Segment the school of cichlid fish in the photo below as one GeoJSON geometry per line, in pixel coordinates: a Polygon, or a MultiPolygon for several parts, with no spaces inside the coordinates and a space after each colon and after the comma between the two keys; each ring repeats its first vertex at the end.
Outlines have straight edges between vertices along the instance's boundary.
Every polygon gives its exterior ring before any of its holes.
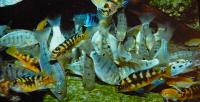
{"type": "MultiPolygon", "coordinates": [[[[0,95],[5,97],[9,94],[10,90],[20,93],[26,93],[38,90],[50,89],[50,90],[57,99],[61,100],[65,95],[67,96],[66,88],[65,71],[68,70],[72,73],[83,77],[83,87],[88,90],[95,88],[96,77],[105,83],[116,86],[116,92],[125,92],[148,93],[157,87],[164,85],[169,87],[161,90],[160,93],[164,99],[175,101],[198,100],[200,97],[200,78],[199,61],[200,50],[195,50],[179,49],[176,44],[170,41],[173,34],[174,29],[170,27],[170,22],[163,24],[157,24],[157,27],[151,27],[151,22],[155,16],[149,13],[145,13],[139,17],[141,24],[133,27],[129,27],[124,10],[123,9],[128,4],[128,0],[90,0],[97,8],[97,14],[88,13],[75,15],[73,19],[74,23],[74,29],[72,34],[65,34],[60,28],[62,16],[58,16],[54,18],[47,17],[39,23],[34,30],[18,29],[12,29],[5,25],[0,25],[0,45],[1,51],[4,50],[13,60],[9,62],[7,61],[1,60],[0,76],[0,95]],[[117,24],[112,20],[115,13],[117,17],[117,24]]],[[[23,0],[0,0],[0,7],[3,7],[15,4],[23,0]]],[[[194,39],[185,43],[185,46],[199,47],[199,39],[194,39]]]]}

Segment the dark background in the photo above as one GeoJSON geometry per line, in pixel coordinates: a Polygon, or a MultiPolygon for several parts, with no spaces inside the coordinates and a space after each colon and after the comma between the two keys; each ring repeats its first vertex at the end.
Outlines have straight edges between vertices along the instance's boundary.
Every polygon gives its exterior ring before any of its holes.
{"type": "Polygon", "coordinates": [[[67,29],[71,29],[69,28],[73,27],[73,23],[72,19],[75,14],[77,14],[89,12],[94,13],[96,12],[96,8],[92,3],[90,0],[23,0],[23,1],[15,5],[9,6],[2,8],[0,8],[0,24],[8,24],[12,27],[10,28],[15,28],[32,29],[36,27],[38,22],[39,22],[46,17],[53,17],[57,15],[62,15],[62,28],[67,29]]]}

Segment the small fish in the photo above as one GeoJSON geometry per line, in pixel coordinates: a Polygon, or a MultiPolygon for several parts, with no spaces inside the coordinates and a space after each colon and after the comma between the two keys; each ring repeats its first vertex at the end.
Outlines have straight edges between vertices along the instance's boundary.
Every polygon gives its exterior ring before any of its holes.
{"type": "Polygon", "coordinates": [[[180,50],[182,51],[177,51],[170,54],[169,58],[169,62],[170,60],[171,62],[176,60],[179,59],[187,59],[188,60],[198,58],[200,55],[200,51],[196,50],[198,51],[188,51],[180,50]]]}
{"type": "Polygon", "coordinates": [[[108,2],[104,2],[100,3],[104,5],[100,5],[103,7],[98,8],[97,6],[97,12],[101,17],[106,18],[110,17],[117,12],[119,7],[121,7],[119,5],[111,1],[106,1],[108,2]]]}
{"type": "Polygon", "coordinates": [[[195,100],[198,100],[200,97],[200,92],[199,94],[200,89],[200,85],[199,84],[195,84],[188,88],[180,88],[182,89],[171,88],[165,89],[161,91],[161,95],[167,100],[178,101],[195,100]]]}
{"type": "Polygon", "coordinates": [[[97,14],[89,13],[85,13],[87,14],[83,14],[75,15],[73,18],[73,19],[75,26],[75,33],[83,33],[81,31],[83,30],[82,26],[89,27],[93,27],[98,25],[99,20],[97,14]]]}
{"type": "Polygon", "coordinates": [[[40,90],[44,89],[51,88],[53,83],[55,82],[53,78],[50,76],[44,76],[36,75],[38,76],[26,77],[18,78],[10,83],[10,88],[15,91],[18,92],[26,93],[27,92],[31,92],[33,91],[40,90]]]}
{"type": "Polygon", "coordinates": [[[200,39],[199,38],[196,38],[192,39],[186,42],[185,43],[184,45],[191,47],[198,47],[200,44],[200,39]]]}
{"type": "Polygon", "coordinates": [[[41,70],[41,72],[45,72],[46,74],[50,75],[52,74],[51,65],[49,63],[50,57],[50,53],[48,48],[47,41],[49,39],[50,31],[51,33],[51,28],[47,27],[49,28],[45,28],[39,35],[35,35],[38,42],[39,42],[39,47],[40,45],[39,49],[39,53],[40,51],[39,56],[39,62],[41,70]]]}
{"type": "Polygon", "coordinates": [[[173,32],[173,30],[168,24],[166,27],[166,32],[162,34],[160,38],[161,38],[161,45],[159,49],[155,55],[154,54],[154,58],[160,59],[159,60],[161,65],[162,64],[166,64],[169,60],[168,44],[169,41],[172,36],[173,32]]]}
{"type": "Polygon", "coordinates": [[[191,78],[178,76],[178,77],[167,78],[166,80],[166,84],[170,85],[168,86],[173,86],[179,88],[188,88],[193,85],[198,83],[200,83],[192,80],[194,79],[191,78]]]}
{"type": "Polygon", "coordinates": [[[81,61],[81,63],[82,61],[81,66],[83,70],[83,85],[86,90],[91,90],[95,88],[95,73],[93,65],[92,60],[87,57],[85,52],[82,50],[82,54],[81,61]]]}
{"type": "Polygon", "coordinates": [[[120,79],[119,72],[119,70],[115,64],[110,57],[106,56],[106,54],[104,55],[98,55],[98,53],[94,51],[93,50],[90,54],[91,59],[92,58],[94,65],[95,72],[98,78],[100,78],[102,81],[112,85],[117,85],[120,79]]]}
{"type": "Polygon", "coordinates": [[[18,66],[12,63],[5,63],[7,64],[3,65],[1,70],[2,70],[3,77],[7,80],[11,81],[17,78],[24,77],[30,77],[35,75],[38,74],[33,71],[27,69],[23,67],[18,66]]]}
{"type": "Polygon", "coordinates": [[[43,30],[48,23],[47,22],[47,18],[45,18],[45,19],[39,22],[36,28],[36,32],[37,31],[43,30]]]}
{"type": "Polygon", "coordinates": [[[39,65],[39,61],[35,58],[31,57],[30,55],[26,55],[18,51],[15,47],[10,47],[12,48],[8,48],[6,51],[6,53],[12,56],[20,61],[23,65],[23,67],[24,67],[37,73],[41,72],[40,71],[39,65]]]}
{"type": "Polygon", "coordinates": [[[141,16],[139,18],[142,23],[142,25],[140,29],[140,30],[136,36],[136,54],[140,54],[144,52],[143,51],[141,48],[142,46],[147,45],[143,42],[145,42],[145,35],[148,35],[150,33],[149,30],[150,32],[149,27],[150,23],[153,19],[155,17],[151,14],[147,13],[148,14],[144,14],[141,16]]]}
{"type": "Polygon", "coordinates": [[[0,7],[4,7],[17,4],[18,3],[24,1],[22,0],[0,0],[0,7]]]}
{"type": "Polygon", "coordinates": [[[190,66],[192,66],[193,62],[191,60],[179,59],[177,61],[169,63],[169,64],[171,67],[171,75],[174,76],[178,75],[179,74],[184,73],[188,71],[190,66]]]}
{"type": "Polygon", "coordinates": [[[126,92],[135,91],[146,86],[151,84],[153,81],[163,77],[167,77],[171,76],[170,71],[170,66],[168,66],[164,69],[166,70],[162,70],[158,67],[159,68],[153,68],[145,70],[134,72],[128,76],[129,77],[123,79],[120,81],[120,85],[117,87],[118,91],[122,92],[126,92]]]}
{"type": "Polygon", "coordinates": [[[53,63],[51,68],[52,72],[51,76],[54,78],[55,82],[53,86],[53,87],[50,88],[51,92],[60,100],[64,98],[64,96],[66,93],[65,89],[66,90],[65,75],[64,69],[62,68],[58,62],[54,62],[56,63],[53,63]]]}
{"type": "Polygon", "coordinates": [[[127,28],[127,23],[126,14],[125,16],[124,12],[120,13],[119,13],[117,17],[118,22],[117,23],[117,31],[116,36],[118,40],[119,41],[123,41],[125,39],[127,28]]]}
{"type": "Polygon", "coordinates": [[[49,46],[49,50],[52,51],[62,43],[65,41],[64,35],[63,37],[61,30],[60,29],[61,16],[60,16],[56,17],[56,18],[52,20],[48,19],[48,21],[52,27],[53,31],[53,35],[51,39],[50,45],[49,46]]]}
{"type": "Polygon", "coordinates": [[[53,50],[52,51],[52,57],[53,59],[57,59],[59,57],[67,51],[69,51],[75,46],[81,42],[83,40],[87,39],[89,36],[88,30],[87,32],[86,30],[83,34],[79,34],[75,35],[68,39],[67,39],[53,50]]]}
{"type": "Polygon", "coordinates": [[[14,46],[18,48],[21,48],[37,44],[38,42],[35,38],[35,36],[33,36],[37,33],[41,33],[39,32],[35,32],[27,30],[19,29],[21,30],[16,30],[9,33],[0,38],[0,44],[1,46],[12,47],[14,46]]]}
{"type": "Polygon", "coordinates": [[[102,46],[103,42],[103,37],[101,33],[99,32],[101,31],[97,31],[97,33],[96,31],[92,37],[91,41],[94,48],[97,53],[100,54],[102,53],[103,45],[102,46]]]}

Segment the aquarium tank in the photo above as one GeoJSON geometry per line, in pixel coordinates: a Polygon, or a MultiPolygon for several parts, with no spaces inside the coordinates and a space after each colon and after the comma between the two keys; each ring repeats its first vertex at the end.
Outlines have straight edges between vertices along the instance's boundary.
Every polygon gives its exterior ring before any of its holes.
{"type": "Polygon", "coordinates": [[[0,0],[0,102],[200,102],[200,22],[200,0],[0,0]]]}

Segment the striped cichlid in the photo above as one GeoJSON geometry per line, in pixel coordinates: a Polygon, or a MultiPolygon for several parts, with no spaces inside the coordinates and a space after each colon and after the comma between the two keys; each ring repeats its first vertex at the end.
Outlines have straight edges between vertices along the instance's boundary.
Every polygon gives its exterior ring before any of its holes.
{"type": "Polygon", "coordinates": [[[12,56],[20,61],[23,65],[23,67],[24,67],[37,73],[41,72],[40,71],[39,63],[38,59],[34,58],[29,55],[24,54],[18,51],[16,48],[12,47],[10,49],[9,47],[6,51],[6,53],[12,56]]]}
{"type": "Polygon", "coordinates": [[[171,88],[165,89],[161,91],[161,95],[167,100],[180,101],[184,101],[188,100],[186,101],[193,100],[198,100],[200,97],[200,91],[199,93],[200,89],[200,84],[195,84],[188,88],[180,88],[182,89],[171,88]]]}
{"type": "Polygon", "coordinates": [[[34,75],[36,76],[28,77],[24,77],[18,78],[15,80],[13,80],[10,84],[10,88],[15,91],[18,92],[27,93],[25,92],[30,92],[43,89],[51,88],[54,82],[55,82],[53,78],[53,77],[45,75],[46,76],[38,75],[34,75]]]}
{"type": "Polygon", "coordinates": [[[75,35],[70,38],[66,40],[58,46],[53,50],[52,51],[52,57],[53,59],[57,59],[59,57],[67,51],[71,50],[71,49],[83,40],[88,38],[89,34],[88,31],[86,31],[82,34],[79,34],[75,35]]]}
{"type": "Polygon", "coordinates": [[[165,69],[165,71],[158,67],[149,69],[136,72],[134,72],[127,77],[121,80],[119,84],[121,84],[117,87],[118,91],[123,92],[135,91],[146,86],[151,84],[153,81],[158,79],[162,77],[167,77],[171,76],[170,73],[170,66],[167,66],[165,69]]]}

